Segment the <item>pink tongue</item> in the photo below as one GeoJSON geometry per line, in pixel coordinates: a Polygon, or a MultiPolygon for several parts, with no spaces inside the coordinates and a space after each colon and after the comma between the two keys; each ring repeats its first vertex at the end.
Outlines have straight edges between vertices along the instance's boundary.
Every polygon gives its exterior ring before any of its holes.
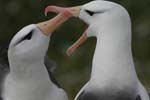
{"type": "Polygon", "coordinates": [[[72,16],[71,10],[70,12],[68,8],[66,8],[55,6],[49,6],[45,8],[45,16],[47,16],[48,12],[61,13],[63,13],[67,16],[72,16]]]}

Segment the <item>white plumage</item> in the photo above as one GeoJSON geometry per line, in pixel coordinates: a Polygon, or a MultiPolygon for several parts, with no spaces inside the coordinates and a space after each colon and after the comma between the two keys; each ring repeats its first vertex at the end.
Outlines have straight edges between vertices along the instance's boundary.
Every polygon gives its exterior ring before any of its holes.
{"type": "Polygon", "coordinates": [[[75,100],[149,100],[148,94],[147,93],[145,89],[139,80],[138,80],[134,66],[132,55],[131,44],[131,24],[130,17],[127,11],[123,7],[118,4],[112,2],[99,0],[96,0],[81,6],[79,17],[81,19],[89,25],[89,27],[85,32],[87,37],[89,37],[93,36],[97,38],[97,42],[95,51],[92,64],[92,68],[91,77],[87,84],[82,88],[76,97],[75,100]]]}
{"type": "Polygon", "coordinates": [[[3,94],[2,95],[4,100],[67,100],[67,96],[65,92],[60,88],[59,88],[51,81],[49,77],[48,72],[44,64],[44,58],[48,48],[49,44],[50,37],[47,36],[42,33],[36,25],[32,24],[32,25],[27,26],[17,33],[11,41],[10,45],[9,46],[8,55],[10,67],[10,71],[6,78],[4,82],[3,94]]]}

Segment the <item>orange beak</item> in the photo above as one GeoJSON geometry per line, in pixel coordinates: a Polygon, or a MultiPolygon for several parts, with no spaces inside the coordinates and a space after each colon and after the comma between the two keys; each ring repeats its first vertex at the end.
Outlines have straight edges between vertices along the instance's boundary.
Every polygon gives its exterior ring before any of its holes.
{"type": "Polygon", "coordinates": [[[80,6],[72,7],[65,8],[65,7],[51,6],[49,6],[45,8],[45,16],[47,16],[48,12],[60,13],[66,11],[67,12],[66,15],[68,16],[69,15],[74,17],[78,17],[80,12],[81,7],[80,6]]]}
{"type": "MultiPolygon", "coordinates": [[[[64,15],[64,16],[68,17],[66,16],[73,17],[79,17],[81,7],[79,6],[73,7],[63,8],[65,7],[52,6],[48,6],[47,8],[46,6],[45,13],[46,17],[48,13],[49,12],[60,13],[65,12],[64,15]]],[[[86,30],[81,37],[71,46],[68,48],[66,52],[69,57],[83,42],[84,44],[84,42],[87,38],[86,34],[86,30]]]]}
{"type": "Polygon", "coordinates": [[[55,17],[47,21],[39,23],[37,25],[39,28],[43,33],[44,34],[48,36],[52,34],[56,29],[57,28],[63,23],[69,19],[70,17],[74,16],[78,16],[77,9],[76,11],[77,7],[75,9],[74,7],[70,8],[65,8],[53,6],[48,6],[45,10],[45,14],[47,17],[47,13],[50,12],[58,13],[59,14],[55,17]]]}

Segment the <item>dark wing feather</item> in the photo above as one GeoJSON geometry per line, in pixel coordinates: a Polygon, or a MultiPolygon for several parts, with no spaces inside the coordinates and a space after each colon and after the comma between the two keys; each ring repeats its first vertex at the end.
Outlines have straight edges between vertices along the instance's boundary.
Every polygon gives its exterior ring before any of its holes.
{"type": "Polygon", "coordinates": [[[3,100],[1,96],[3,87],[3,83],[6,76],[9,72],[9,68],[8,57],[7,53],[8,51],[9,42],[6,43],[2,45],[0,45],[0,100],[3,100]]]}
{"type": "Polygon", "coordinates": [[[48,57],[48,54],[46,54],[44,59],[44,63],[47,68],[47,70],[53,73],[57,66],[56,62],[52,60],[48,57]]]}

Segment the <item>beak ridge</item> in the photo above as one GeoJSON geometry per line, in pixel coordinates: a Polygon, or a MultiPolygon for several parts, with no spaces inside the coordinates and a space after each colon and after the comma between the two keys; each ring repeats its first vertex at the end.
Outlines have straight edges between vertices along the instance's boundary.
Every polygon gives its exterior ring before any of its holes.
{"type": "Polygon", "coordinates": [[[72,7],[65,8],[65,7],[51,6],[49,6],[45,8],[45,13],[44,11],[46,17],[49,11],[50,12],[57,13],[66,12],[67,17],[68,15],[76,17],[78,17],[80,12],[81,7],[80,6],[72,7]]]}
{"type": "Polygon", "coordinates": [[[60,13],[66,10],[65,8],[56,6],[49,6],[45,8],[45,14],[47,17],[48,12],[60,13]]]}

